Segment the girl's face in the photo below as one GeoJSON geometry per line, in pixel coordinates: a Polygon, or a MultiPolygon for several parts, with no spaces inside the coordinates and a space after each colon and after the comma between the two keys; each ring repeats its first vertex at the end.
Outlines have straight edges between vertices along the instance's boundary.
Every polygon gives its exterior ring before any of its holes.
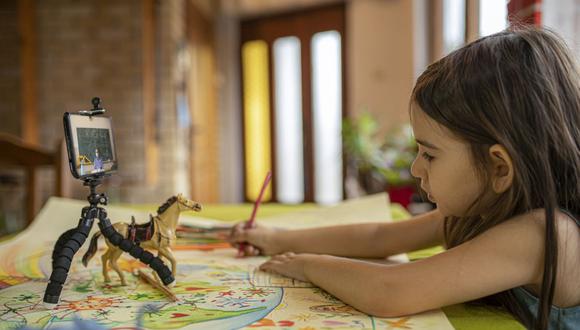
{"type": "Polygon", "coordinates": [[[446,216],[465,216],[468,208],[475,200],[481,191],[481,185],[470,155],[469,145],[453,136],[450,131],[427,116],[417,105],[413,105],[411,111],[411,123],[418,146],[418,154],[411,167],[411,174],[421,180],[421,188],[428,194],[428,198],[436,204],[440,212],[446,216]]]}

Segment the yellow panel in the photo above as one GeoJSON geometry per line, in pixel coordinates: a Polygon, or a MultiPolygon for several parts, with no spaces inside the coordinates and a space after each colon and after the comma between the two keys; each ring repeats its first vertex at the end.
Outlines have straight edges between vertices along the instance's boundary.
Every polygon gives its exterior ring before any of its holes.
{"type": "MultiPolygon", "coordinates": [[[[244,44],[242,48],[244,120],[245,124],[244,133],[246,176],[246,197],[250,200],[256,200],[267,172],[271,170],[271,143],[270,120],[269,84],[268,65],[268,44],[263,41],[252,41],[244,44]]],[[[264,193],[263,201],[271,200],[271,184],[264,193]]]]}

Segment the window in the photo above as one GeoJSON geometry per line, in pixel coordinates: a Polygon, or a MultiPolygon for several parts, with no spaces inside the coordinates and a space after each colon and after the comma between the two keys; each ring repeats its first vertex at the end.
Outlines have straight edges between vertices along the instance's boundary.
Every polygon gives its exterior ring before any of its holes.
{"type": "Polygon", "coordinates": [[[466,38],[465,34],[466,28],[466,5],[465,0],[443,0],[443,50],[446,55],[455,49],[456,49],[464,45],[466,38]]]}
{"type": "Polygon", "coordinates": [[[244,114],[244,156],[245,198],[251,201],[256,199],[266,172],[271,169],[273,173],[273,189],[264,196],[264,201],[273,200],[284,203],[316,202],[321,203],[335,203],[343,199],[343,171],[341,125],[344,114],[344,49],[344,3],[295,13],[245,21],[241,24],[242,90],[244,114]]]}
{"type": "Polygon", "coordinates": [[[485,36],[490,35],[504,30],[507,26],[507,0],[486,0],[484,1],[479,1],[479,36],[485,36]]]}
{"type": "Polygon", "coordinates": [[[312,105],[314,140],[315,188],[315,201],[321,203],[332,203],[342,200],[343,169],[341,152],[342,146],[341,130],[342,118],[341,43],[340,34],[336,31],[317,32],[312,39],[312,105]]]}
{"type": "MultiPolygon", "coordinates": [[[[244,117],[244,134],[246,177],[246,195],[248,199],[254,200],[258,197],[265,174],[270,170],[271,160],[270,113],[268,69],[268,45],[263,41],[252,41],[244,44],[242,50],[243,83],[244,117]]],[[[264,200],[269,200],[271,193],[270,185],[263,195],[264,200]]]]}
{"type": "Polygon", "coordinates": [[[304,201],[304,171],[302,105],[302,97],[300,41],[296,36],[278,38],[273,45],[274,53],[275,105],[275,133],[276,167],[274,171],[277,181],[276,190],[277,200],[282,203],[299,203],[304,201]]]}

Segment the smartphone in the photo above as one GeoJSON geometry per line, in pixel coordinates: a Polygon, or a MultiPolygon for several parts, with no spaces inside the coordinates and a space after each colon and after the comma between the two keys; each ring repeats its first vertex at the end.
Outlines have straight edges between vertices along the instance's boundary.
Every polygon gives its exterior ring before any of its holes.
{"type": "Polygon", "coordinates": [[[101,177],[111,174],[117,170],[117,161],[111,118],[104,116],[92,116],[76,114],[66,112],[63,117],[65,136],[71,173],[75,178],[82,179],[101,177]]]}

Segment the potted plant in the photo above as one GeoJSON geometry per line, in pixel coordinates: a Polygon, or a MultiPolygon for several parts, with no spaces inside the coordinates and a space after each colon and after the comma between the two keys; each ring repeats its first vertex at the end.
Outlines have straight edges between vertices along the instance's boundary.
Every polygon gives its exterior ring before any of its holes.
{"type": "Polygon", "coordinates": [[[385,191],[389,192],[391,201],[407,206],[415,189],[415,181],[410,173],[410,167],[417,154],[417,147],[409,124],[401,125],[382,138],[378,137],[378,124],[374,117],[367,112],[356,118],[348,118],[343,121],[343,147],[347,162],[347,196],[352,197],[362,193],[367,194],[385,191]],[[348,187],[353,186],[352,182],[356,182],[359,190],[348,187]]]}

